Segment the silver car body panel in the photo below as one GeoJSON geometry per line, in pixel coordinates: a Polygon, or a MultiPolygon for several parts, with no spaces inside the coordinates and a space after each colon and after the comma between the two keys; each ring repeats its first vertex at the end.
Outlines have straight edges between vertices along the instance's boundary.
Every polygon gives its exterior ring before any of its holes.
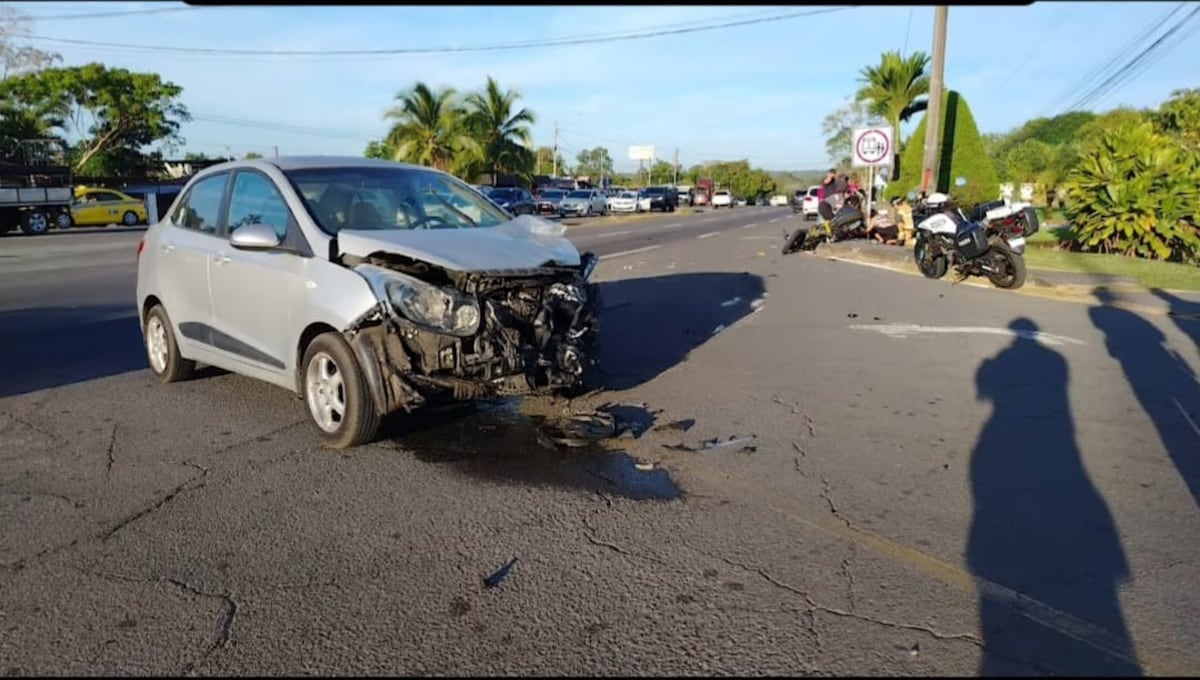
{"type": "Polygon", "coordinates": [[[577,266],[581,263],[580,254],[573,244],[563,236],[565,229],[562,225],[529,215],[523,215],[496,227],[476,229],[389,230],[341,230],[338,235],[338,249],[343,253],[364,258],[378,251],[401,255],[459,272],[522,270],[552,264],[558,266],[577,266]]]}

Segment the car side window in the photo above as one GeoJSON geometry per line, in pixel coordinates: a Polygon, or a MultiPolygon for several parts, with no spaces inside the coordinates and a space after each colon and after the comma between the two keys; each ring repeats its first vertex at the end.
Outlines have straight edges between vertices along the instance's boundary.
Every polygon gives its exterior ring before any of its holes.
{"type": "Polygon", "coordinates": [[[266,224],[271,226],[281,240],[286,238],[291,214],[284,198],[272,181],[260,173],[248,171],[241,171],[236,174],[232,189],[229,208],[227,233],[231,233],[239,227],[249,224],[266,224]]]}
{"type": "Polygon", "coordinates": [[[93,195],[97,201],[108,202],[119,201],[124,200],[115,194],[108,192],[95,192],[93,195]]]}
{"type": "Polygon", "coordinates": [[[223,173],[200,180],[191,187],[172,215],[170,223],[182,228],[217,236],[218,231],[221,205],[228,176],[223,173]]]}

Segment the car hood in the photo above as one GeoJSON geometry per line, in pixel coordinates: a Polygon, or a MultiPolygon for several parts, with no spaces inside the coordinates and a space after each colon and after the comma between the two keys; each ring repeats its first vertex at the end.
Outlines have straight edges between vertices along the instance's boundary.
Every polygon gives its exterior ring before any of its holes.
{"type": "Polygon", "coordinates": [[[559,266],[578,266],[581,262],[580,254],[573,244],[563,236],[565,229],[563,225],[536,217],[523,215],[494,228],[411,230],[365,230],[343,229],[337,233],[338,248],[341,253],[362,257],[381,252],[405,256],[454,271],[467,272],[529,269],[551,264],[559,266]]]}

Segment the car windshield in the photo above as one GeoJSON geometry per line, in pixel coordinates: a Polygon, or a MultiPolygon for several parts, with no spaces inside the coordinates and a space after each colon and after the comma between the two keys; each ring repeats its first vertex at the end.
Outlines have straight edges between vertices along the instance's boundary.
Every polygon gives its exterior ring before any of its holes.
{"type": "Polygon", "coordinates": [[[590,191],[584,190],[577,190],[569,193],[567,197],[570,198],[589,198],[591,194],[590,191]]]}
{"type": "Polygon", "coordinates": [[[637,193],[628,191],[620,193],[618,197],[628,199],[633,199],[638,197],[637,193]]]}
{"type": "Polygon", "coordinates": [[[663,195],[666,191],[661,187],[651,187],[644,190],[644,193],[649,196],[654,196],[663,195]]]}
{"type": "Polygon", "coordinates": [[[495,189],[488,194],[490,198],[497,201],[513,201],[519,198],[518,191],[511,189],[495,189]]]}
{"type": "Polygon", "coordinates": [[[444,173],[407,167],[355,167],[351,166],[292,170],[285,173],[303,199],[309,213],[323,231],[332,235],[343,229],[382,230],[483,228],[496,226],[511,220],[507,214],[464,183],[444,173]]]}
{"type": "Polygon", "coordinates": [[[565,192],[558,190],[546,190],[541,195],[542,198],[554,199],[563,197],[565,194],[565,192]]]}

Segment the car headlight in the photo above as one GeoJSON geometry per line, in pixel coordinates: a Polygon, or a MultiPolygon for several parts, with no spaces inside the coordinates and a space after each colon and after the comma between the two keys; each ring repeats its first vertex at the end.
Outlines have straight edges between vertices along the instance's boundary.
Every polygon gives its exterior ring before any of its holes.
{"type": "Polygon", "coordinates": [[[442,288],[403,274],[372,265],[359,265],[354,269],[365,277],[380,301],[389,304],[398,313],[414,323],[433,331],[463,337],[471,336],[478,331],[481,318],[479,304],[475,297],[452,288],[442,288]]]}

